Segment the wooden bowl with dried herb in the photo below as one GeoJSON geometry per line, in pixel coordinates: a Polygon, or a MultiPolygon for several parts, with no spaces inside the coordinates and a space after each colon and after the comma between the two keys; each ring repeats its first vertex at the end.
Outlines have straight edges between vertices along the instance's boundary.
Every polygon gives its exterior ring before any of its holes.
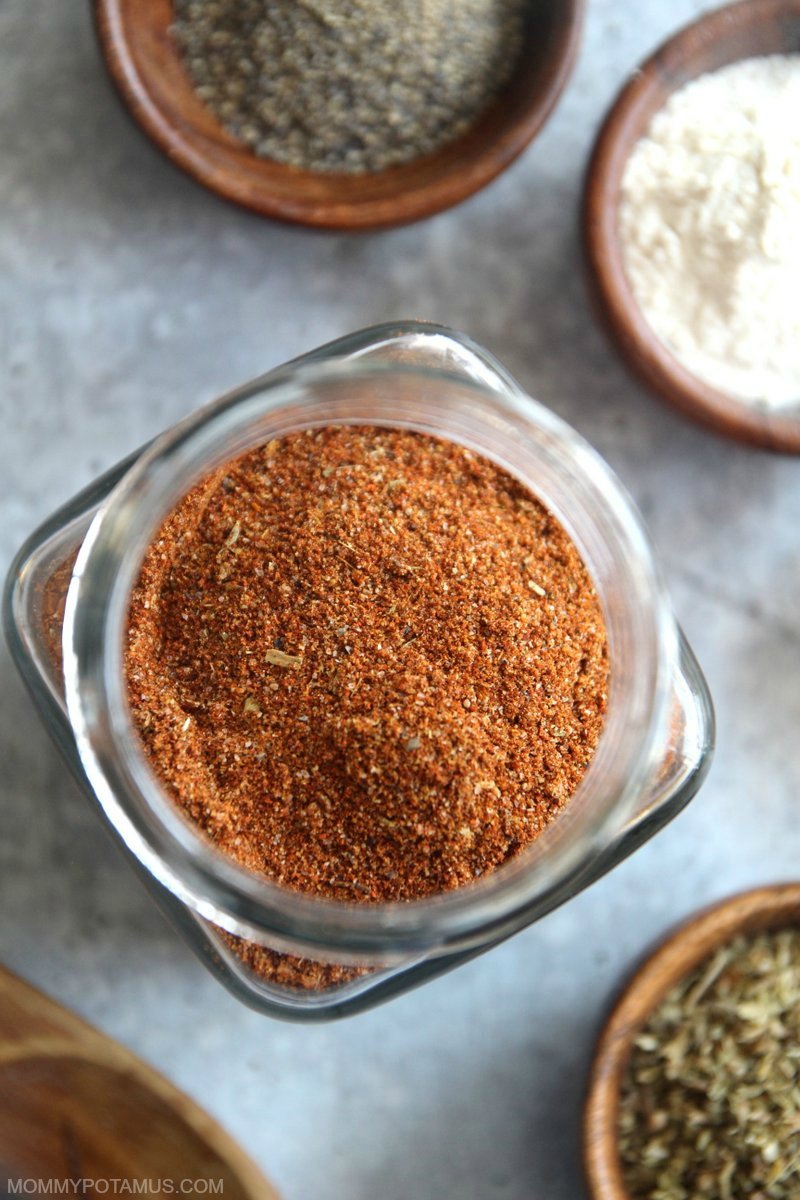
{"type": "Polygon", "coordinates": [[[346,0],[334,6],[322,0],[213,0],[93,0],[99,40],[110,76],[131,114],[156,145],[178,166],[215,193],[262,215],[340,231],[386,227],[414,221],[454,205],[489,183],[523,151],[549,116],[567,80],[577,53],[585,0],[346,0]]]}
{"type": "Polygon", "coordinates": [[[762,888],[736,896],[699,914],[674,932],[638,970],[618,1000],[601,1034],[592,1068],[584,1121],[584,1157],[588,1183],[593,1200],[739,1200],[783,1200],[800,1195],[800,883],[762,888]]]}

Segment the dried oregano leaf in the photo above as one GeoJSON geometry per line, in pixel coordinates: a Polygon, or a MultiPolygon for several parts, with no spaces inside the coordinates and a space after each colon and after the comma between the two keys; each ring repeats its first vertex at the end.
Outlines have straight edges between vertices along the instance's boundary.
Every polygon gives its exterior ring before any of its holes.
{"type": "Polygon", "coordinates": [[[293,667],[299,667],[302,663],[302,656],[290,654],[284,652],[278,649],[268,649],[265,653],[265,659],[270,664],[286,668],[293,667]]]}
{"type": "Polygon", "coordinates": [[[800,1197],[800,929],[736,937],[669,993],[636,1040],[622,1089],[619,1117],[620,1150],[627,1187],[636,1200],[787,1200],[800,1197]]]}

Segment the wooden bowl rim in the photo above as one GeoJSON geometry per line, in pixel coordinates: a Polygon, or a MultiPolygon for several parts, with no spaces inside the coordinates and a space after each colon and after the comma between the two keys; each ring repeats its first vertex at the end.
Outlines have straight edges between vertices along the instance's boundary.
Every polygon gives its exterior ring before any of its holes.
{"type": "MultiPolygon", "coordinates": [[[[684,81],[667,82],[665,64],[694,63],[701,48],[726,41],[733,33],[753,29],[767,21],[787,16],[800,17],[800,0],[735,0],[692,21],[666,40],[638,66],[616,96],[599,130],[585,176],[583,202],[583,240],[591,290],[606,328],[629,365],[649,387],[680,410],[709,427],[751,445],[786,453],[800,453],[800,416],[761,410],[704,382],[687,370],[657,337],[643,315],[624,270],[617,218],[619,183],[630,153],[652,117],[643,117],[649,100],[664,86],[668,96],[697,75],[687,72],[684,81]]],[[[745,55],[729,60],[740,61],[745,55]]]]}
{"type": "MultiPolygon", "coordinates": [[[[278,1194],[252,1158],[217,1119],[191,1096],[179,1088],[160,1072],[106,1035],[100,1034],[108,1045],[90,1043],[84,1048],[68,1037],[53,1037],[31,1046],[22,1044],[17,1051],[4,1053],[0,1061],[0,1078],[7,1067],[14,1070],[17,1081],[29,1064],[84,1064],[115,1077],[122,1085],[126,1082],[156,1099],[169,1113],[167,1120],[190,1131],[214,1160],[208,1166],[216,1169],[222,1167],[233,1176],[242,1193],[251,1200],[280,1200],[278,1194]]],[[[93,1035],[97,1032],[94,1027],[86,1025],[93,1035]]]]}
{"type": "Polygon", "coordinates": [[[234,1178],[241,1192],[251,1200],[279,1200],[279,1194],[254,1161],[219,1121],[196,1100],[160,1071],[125,1045],[22,977],[0,964],[0,1072],[9,1068],[19,1076],[29,1064],[71,1062],[87,1064],[114,1075],[120,1083],[127,1080],[162,1104],[170,1113],[169,1119],[186,1128],[203,1144],[218,1164],[234,1178]]]}
{"type": "MultiPolygon", "coordinates": [[[[338,231],[367,231],[415,222],[456,205],[489,184],[522,154],[553,112],[569,80],[577,58],[583,27],[587,0],[553,0],[563,13],[556,37],[556,51],[540,91],[499,130],[495,138],[476,145],[463,160],[452,163],[442,173],[420,178],[420,169],[428,160],[424,158],[371,175],[394,184],[392,198],[371,196],[324,199],[303,197],[302,182],[323,178],[329,186],[336,175],[286,170],[286,179],[293,175],[300,186],[291,197],[271,192],[265,183],[255,194],[234,171],[221,181],[205,160],[190,125],[176,125],[159,107],[142,77],[131,54],[120,15],[126,0],[92,0],[97,38],[106,69],[126,109],[156,147],[191,178],[220,197],[259,215],[291,223],[338,231]]],[[[431,168],[448,152],[462,140],[458,139],[429,157],[431,168]]],[[[345,175],[337,177],[351,185],[357,177],[345,175]]]]}
{"type": "Polygon", "coordinates": [[[593,1055],[583,1119],[583,1157],[588,1188],[593,1200],[634,1200],[625,1185],[618,1149],[617,1125],[621,1082],[635,1037],[671,988],[738,933],[800,925],[800,883],[784,883],[747,890],[706,907],[674,928],[645,959],[622,989],[602,1029],[593,1055]]]}

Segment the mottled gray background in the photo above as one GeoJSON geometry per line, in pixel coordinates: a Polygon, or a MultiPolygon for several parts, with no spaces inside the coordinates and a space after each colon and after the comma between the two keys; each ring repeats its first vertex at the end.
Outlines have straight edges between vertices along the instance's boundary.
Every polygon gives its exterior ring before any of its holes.
{"type": "Polygon", "coordinates": [[[575,1199],[583,1195],[577,1130],[592,1040],[613,990],[648,942],[697,905],[744,886],[798,875],[798,732],[800,463],[742,449],[697,429],[644,393],[618,363],[595,326],[584,295],[577,238],[577,202],[586,156],[603,111],[627,72],[666,32],[706,6],[689,0],[591,0],[579,68],[553,120],[524,158],[490,189],[454,211],[406,230],[359,237],[318,235],[262,222],[207,195],[168,166],[121,113],[97,59],[86,1],[0,0],[0,397],[2,404],[2,566],[32,527],[96,474],[201,401],[325,340],[376,320],[406,316],[429,317],[465,330],[505,361],[526,387],[582,430],[621,473],[647,516],[664,561],[678,613],[709,676],[720,720],[718,756],[709,783],[685,815],[616,872],[556,914],[470,966],[379,1010],[340,1025],[306,1029],[273,1023],[238,1006],[202,969],[164,923],[67,778],[2,650],[0,713],[2,960],[145,1056],[216,1114],[269,1172],[289,1200],[575,1199]]]}

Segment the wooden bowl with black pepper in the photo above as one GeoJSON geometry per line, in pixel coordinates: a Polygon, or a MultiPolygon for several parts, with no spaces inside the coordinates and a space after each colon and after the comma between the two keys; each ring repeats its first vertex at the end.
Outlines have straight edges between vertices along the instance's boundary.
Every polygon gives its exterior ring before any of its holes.
{"type": "Polygon", "coordinates": [[[800,884],[784,884],[755,889],[732,897],[700,912],[673,932],[638,969],[614,1005],[598,1041],[591,1070],[583,1124],[583,1148],[586,1176],[592,1200],[647,1200],[638,1187],[635,1195],[626,1182],[626,1173],[620,1149],[620,1122],[622,1095],[635,1043],[670,992],[741,934],[751,937],[766,931],[800,930],[800,884]]]}
{"type": "MultiPolygon", "coordinates": [[[[654,118],[680,89],[707,74],[744,60],[771,55],[800,55],[800,0],[741,0],[705,14],[669,39],[635,70],[614,101],[598,134],[585,178],[582,219],[584,250],[591,295],[600,320],[624,360],[648,387],[689,416],[719,432],[752,445],[779,452],[800,453],[800,397],[792,404],[773,406],[736,398],[691,372],[655,333],[642,310],[627,272],[619,218],[625,172],[632,152],[640,143],[654,118]]],[[[681,304],[689,303],[684,293],[681,304]]]]}
{"type": "MultiPolygon", "coordinates": [[[[465,129],[437,148],[401,164],[354,173],[330,169],[310,169],[255,154],[245,142],[227,130],[197,90],[186,63],[195,63],[202,73],[191,36],[182,53],[175,35],[176,0],[93,0],[100,47],[113,83],[137,123],[174,164],[218,195],[261,215],[305,225],[344,231],[376,229],[413,222],[455,205],[489,183],[518,157],[542,127],[566,84],[577,54],[585,0],[519,0],[523,13],[518,52],[510,76],[465,129]]],[[[408,53],[399,54],[394,74],[405,71],[408,53]]],[[[276,101],[278,112],[287,108],[279,91],[276,101]]],[[[385,73],[384,84],[393,86],[392,74],[385,73]]],[[[407,119],[402,105],[397,121],[407,119]]],[[[478,0],[471,0],[470,8],[478,11],[478,0]]],[[[501,55],[494,56],[502,71],[501,55]]]]}

